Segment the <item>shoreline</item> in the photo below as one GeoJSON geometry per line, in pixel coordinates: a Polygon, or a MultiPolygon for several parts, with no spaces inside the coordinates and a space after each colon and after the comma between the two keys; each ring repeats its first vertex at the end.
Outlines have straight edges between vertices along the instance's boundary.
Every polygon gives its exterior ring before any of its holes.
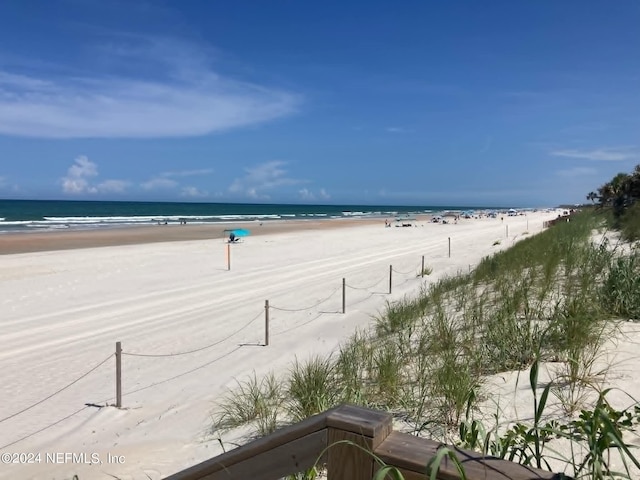
{"type": "Polygon", "coordinates": [[[225,230],[237,228],[249,229],[252,236],[310,230],[323,230],[341,228],[359,225],[384,225],[384,217],[374,219],[346,219],[265,221],[260,223],[254,222],[240,222],[232,224],[184,225],[177,224],[117,227],[94,230],[73,230],[38,232],[17,232],[0,235],[0,255],[6,255],[89,248],[134,245],[154,243],[216,239],[222,240],[225,230]]]}

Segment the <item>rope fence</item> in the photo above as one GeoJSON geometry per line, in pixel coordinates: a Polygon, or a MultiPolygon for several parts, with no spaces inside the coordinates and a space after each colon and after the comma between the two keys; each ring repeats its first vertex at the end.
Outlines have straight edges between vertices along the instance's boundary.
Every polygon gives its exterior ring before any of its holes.
{"type": "Polygon", "coordinates": [[[420,265],[418,265],[413,269],[409,271],[401,271],[394,268],[393,267],[393,272],[402,275],[413,275],[420,276],[421,274],[424,269],[424,264],[420,265]]]}
{"type": "Polygon", "coordinates": [[[377,286],[384,281],[388,279],[388,278],[387,274],[375,283],[369,286],[365,287],[358,287],[347,284],[346,286],[352,289],[357,290],[370,290],[373,288],[377,286]]]}
{"type": "Polygon", "coordinates": [[[104,364],[114,356],[111,353],[109,356],[98,364],[63,387],[59,389],[53,393],[21,410],[10,415],[0,419],[0,423],[2,423],[21,414],[26,412],[50,399],[74,385],[104,364]]]}
{"type": "Polygon", "coordinates": [[[199,348],[186,351],[173,353],[163,354],[150,354],[138,353],[122,352],[122,355],[128,356],[141,357],[152,357],[156,358],[165,357],[172,357],[186,355],[202,351],[211,348],[220,344],[228,340],[234,336],[247,328],[256,320],[262,315],[262,311],[257,314],[257,315],[244,325],[240,328],[229,335],[215,342],[199,348]]]}
{"type": "MultiPolygon", "coordinates": [[[[123,393],[122,388],[122,357],[170,358],[188,355],[204,351],[223,344],[251,326],[254,322],[264,315],[265,323],[265,334],[263,346],[269,346],[269,310],[291,313],[313,310],[332,298],[342,289],[342,314],[346,314],[346,291],[347,287],[353,290],[364,291],[369,294],[363,298],[349,303],[353,306],[364,302],[375,295],[392,294],[393,278],[393,273],[405,276],[412,276],[396,286],[402,285],[414,279],[424,278],[425,266],[423,254],[420,264],[408,271],[398,270],[389,264],[389,273],[374,283],[365,287],[348,284],[343,277],[341,285],[336,288],[327,296],[311,305],[298,308],[291,308],[270,305],[269,300],[265,300],[264,313],[262,310],[250,320],[231,333],[220,339],[200,347],[178,352],[162,353],[145,353],[131,352],[122,350],[121,342],[116,342],[115,358],[116,362],[116,388],[115,407],[122,408],[122,398],[169,382],[204,368],[235,353],[242,348],[254,344],[240,344],[233,349],[211,360],[173,376],[123,393]],[[386,280],[390,283],[388,292],[372,291],[386,280]]],[[[61,388],[38,401],[20,410],[0,419],[0,423],[4,422],[23,414],[53,398],[90,375],[113,358],[115,354],[111,354],[96,365],[61,388]]],[[[76,415],[90,407],[98,407],[107,406],[114,397],[110,397],[102,402],[96,403],[86,403],[83,407],[68,415],[38,430],[1,447],[5,448],[14,445],[54,426],[76,415]]],[[[323,315],[341,313],[337,312],[320,312],[312,318],[276,332],[271,335],[276,337],[303,327],[315,321],[323,315]]],[[[451,238],[448,237],[448,255],[451,256],[451,238]]]]}
{"type": "Polygon", "coordinates": [[[90,407],[86,405],[81,408],[66,416],[36,431],[22,437],[10,443],[0,446],[0,450],[4,450],[4,449],[14,445],[22,441],[32,437],[48,429],[53,427],[74,416],[90,407]]]}
{"type": "Polygon", "coordinates": [[[323,315],[323,313],[319,313],[319,314],[312,318],[302,323],[296,324],[293,326],[284,330],[271,334],[271,336],[278,336],[284,334],[302,327],[307,325],[313,322],[319,318],[323,315]]]}
{"type": "Polygon", "coordinates": [[[285,312],[298,312],[315,308],[323,303],[327,301],[337,293],[342,287],[338,287],[328,296],[314,304],[310,306],[296,309],[290,308],[283,308],[270,305],[272,309],[285,312]]]}
{"type": "Polygon", "coordinates": [[[238,346],[230,351],[216,358],[198,366],[190,369],[186,371],[163,380],[141,387],[126,392],[122,394],[122,398],[123,397],[149,389],[153,387],[167,383],[173,380],[177,379],[206,367],[220,360],[229,356],[242,348],[242,345],[238,345],[238,346]]]}

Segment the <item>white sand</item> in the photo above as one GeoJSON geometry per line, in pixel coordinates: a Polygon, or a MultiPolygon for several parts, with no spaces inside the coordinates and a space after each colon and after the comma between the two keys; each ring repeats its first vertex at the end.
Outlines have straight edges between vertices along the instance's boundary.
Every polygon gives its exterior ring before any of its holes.
{"type": "Polygon", "coordinates": [[[217,401],[237,379],[256,371],[259,375],[271,370],[284,372],[294,358],[333,351],[357,329],[370,323],[372,315],[382,311],[385,301],[416,293],[424,281],[416,277],[424,254],[433,272],[424,282],[470,268],[486,255],[512,244],[528,229],[531,235],[541,230],[543,221],[557,217],[556,212],[490,219],[461,220],[457,225],[421,223],[415,229],[366,225],[318,231],[304,231],[249,237],[244,243],[232,246],[232,270],[226,271],[225,244],[218,239],[8,255],[0,257],[0,301],[1,309],[0,366],[2,370],[0,420],[47,398],[105,360],[101,366],[61,392],[25,412],[0,422],[0,452],[38,455],[27,465],[0,465],[0,478],[70,479],[76,473],[80,479],[158,479],[221,453],[219,443],[208,435],[210,415],[217,401]],[[88,403],[103,405],[115,402],[115,341],[121,341],[125,353],[168,354],[196,349],[221,341],[218,345],[190,354],[166,357],[123,356],[123,408],[84,406],[88,403]],[[271,310],[270,346],[256,346],[264,341],[264,301],[268,299],[273,307],[302,310],[297,312],[271,310]],[[350,287],[376,286],[367,290],[347,289],[347,315],[340,314],[342,277],[350,287]],[[63,454],[97,454],[102,464],[89,465],[63,454]],[[387,295],[389,264],[395,269],[393,284],[393,295],[387,295]],[[107,463],[108,455],[121,457],[122,463],[107,463]],[[451,258],[448,258],[448,236],[451,240],[451,258]]]}

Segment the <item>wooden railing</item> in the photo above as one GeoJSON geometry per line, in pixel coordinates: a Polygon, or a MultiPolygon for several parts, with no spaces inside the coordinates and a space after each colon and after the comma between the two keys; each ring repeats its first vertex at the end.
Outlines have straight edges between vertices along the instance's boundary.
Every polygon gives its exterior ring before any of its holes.
{"type": "MultiPolygon", "coordinates": [[[[426,465],[443,444],[415,436],[393,431],[391,414],[349,405],[342,405],[296,424],[279,430],[271,434],[167,477],[165,480],[218,480],[222,479],[255,480],[275,480],[310,468],[317,463],[326,466],[328,480],[370,480],[380,467],[368,452],[372,452],[387,464],[398,468],[406,480],[427,480],[426,465]],[[361,445],[362,450],[352,444],[361,445]]],[[[557,479],[564,478],[559,475],[468,451],[455,449],[457,455],[469,480],[514,480],[557,479]]],[[[437,478],[441,480],[460,480],[454,464],[445,457],[440,467],[437,478]]]]}

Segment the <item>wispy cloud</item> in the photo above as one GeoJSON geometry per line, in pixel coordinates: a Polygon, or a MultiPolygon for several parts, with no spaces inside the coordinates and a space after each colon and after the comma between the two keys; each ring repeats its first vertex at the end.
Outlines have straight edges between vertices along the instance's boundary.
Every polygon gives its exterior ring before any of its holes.
{"type": "Polygon", "coordinates": [[[101,192],[124,193],[132,183],[127,181],[121,180],[107,180],[102,182],[97,185],[97,190],[101,192]]]}
{"type": "Polygon", "coordinates": [[[203,176],[212,174],[214,170],[211,168],[199,169],[173,171],[167,171],[156,174],[146,181],[139,184],[141,188],[148,191],[155,190],[168,190],[182,188],[179,196],[188,197],[206,197],[208,194],[192,186],[187,186],[181,187],[181,179],[198,176],[203,176]]]}
{"type": "Polygon", "coordinates": [[[107,180],[97,183],[93,183],[92,179],[98,176],[98,165],[87,158],[86,156],[80,156],[75,159],[73,164],[68,168],[66,176],[61,179],[62,189],[64,193],[73,195],[86,194],[111,193],[123,193],[131,183],[123,180],[107,180]]]}
{"type": "Polygon", "coordinates": [[[299,198],[304,201],[329,200],[331,197],[323,187],[316,193],[306,188],[303,188],[298,191],[299,198]]]}
{"type": "Polygon", "coordinates": [[[571,149],[557,150],[550,152],[552,155],[561,157],[599,161],[622,161],[640,157],[640,153],[632,147],[620,147],[616,148],[601,148],[590,150],[583,150],[571,149]]]}
{"type": "Polygon", "coordinates": [[[385,130],[389,133],[395,133],[399,134],[404,133],[412,133],[413,131],[414,130],[408,128],[395,126],[390,126],[392,127],[387,127],[385,130]]]}
{"type": "Polygon", "coordinates": [[[575,167],[573,168],[565,169],[557,171],[556,174],[560,176],[567,177],[587,176],[596,174],[597,172],[596,168],[584,167],[575,167]]]}
{"type": "Polygon", "coordinates": [[[178,187],[178,182],[174,180],[168,178],[162,177],[155,177],[139,185],[145,190],[172,189],[178,187]]]}
{"type": "Polygon", "coordinates": [[[196,187],[192,186],[183,187],[180,194],[182,197],[195,198],[205,198],[209,196],[208,192],[201,190],[196,187]]]}
{"type": "Polygon", "coordinates": [[[292,114],[298,107],[299,97],[292,93],[227,77],[212,70],[202,49],[179,41],[130,35],[124,43],[120,37],[103,49],[104,55],[115,62],[126,58],[128,65],[141,64],[149,69],[139,68],[144,75],[113,76],[96,73],[84,75],[49,76],[46,72],[38,75],[22,75],[16,72],[0,71],[0,134],[44,138],[100,138],[121,137],[138,138],[196,136],[264,122],[292,114]]]}
{"type": "Polygon", "coordinates": [[[179,171],[169,171],[160,173],[159,177],[168,177],[166,178],[175,177],[185,177],[200,176],[209,175],[214,172],[214,168],[208,168],[204,169],[199,169],[179,171]]]}
{"type": "Polygon", "coordinates": [[[244,168],[245,174],[243,177],[235,179],[229,187],[229,192],[237,194],[244,194],[250,198],[259,199],[268,199],[269,195],[265,192],[277,187],[288,186],[306,183],[306,180],[291,178],[285,168],[286,162],[275,160],[251,167],[244,168]]]}

